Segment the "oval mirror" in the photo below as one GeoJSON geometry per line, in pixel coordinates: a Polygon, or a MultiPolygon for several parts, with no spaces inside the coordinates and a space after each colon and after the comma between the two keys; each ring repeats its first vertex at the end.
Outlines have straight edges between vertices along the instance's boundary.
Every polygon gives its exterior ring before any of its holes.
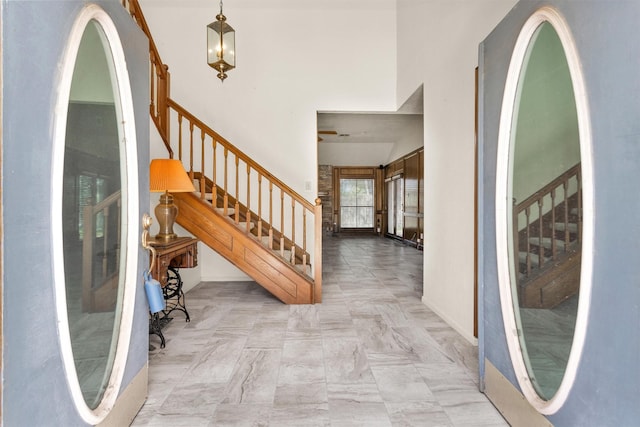
{"type": "Polygon", "coordinates": [[[124,258],[122,253],[122,234],[127,232],[122,227],[122,169],[120,163],[121,152],[119,124],[122,120],[116,107],[117,94],[110,73],[113,68],[109,47],[104,45],[105,37],[99,24],[91,20],[83,34],[76,61],[67,113],[63,186],[63,239],[65,259],[65,276],[68,316],[74,361],[83,396],[88,407],[94,410],[100,402],[111,372],[122,303],[123,276],[120,272],[124,258]]]}
{"type": "Polygon", "coordinates": [[[572,82],[563,48],[558,35],[550,23],[542,23],[532,38],[518,87],[519,97],[518,113],[514,116],[512,168],[513,192],[513,273],[511,280],[515,285],[514,303],[519,314],[523,352],[526,356],[531,380],[538,394],[544,399],[551,399],[557,390],[563,377],[572,344],[578,304],[581,260],[581,236],[582,214],[580,149],[577,116],[572,82]]]}
{"type": "Polygon", "coordinates": [[[97,5],[89,4],[81,11],[72,29],[63,63],[56,113],[56,143],[54,155],[52,219],[54,223],[53,254],[55,272],[59,333],[66,374],[77,409],[86,423],[97,424],[104,419],[115,403],[126,363],[131,332],[137,270],[137,251],[126,249],[138,247],[138,220],[137,159],[131,93],[123,50],[115,27],[108,15],[97,5]]]}
{"type": "MultiPolygon", "coordinates": [[[[560,407],[573,382],[586,326],[586,309],[582,300],[590,280],[590,265],[585,269],[583,255],[585,247],[590,245],[590,226],[585,234],[585,220],[590,214],[585,204],[585,182],[590,182],[589,167],[585,168],[584,158],[589,156],[581,148],[589,145],[588,117],[579,62],[566,24],[554,9],[544,8],[528,21],[520,36],[509,71],[511,80],[505,91],[499,148],[499,161],[507,163],[504,174],[498,173],[497,198],[506,205],[497,207],[497,227],[503,229],[506,247],[503,256],[498,255],[502,305],[506,330],[514,332],[513,336],[507,334],[514,367],[524,394],[542,413],[552,413],[560,407]],[[508,182],[505,192],[500,183],[508,182]]],[[[586,199],[591,200],[591,190],[587,188],[586,199]]]]}

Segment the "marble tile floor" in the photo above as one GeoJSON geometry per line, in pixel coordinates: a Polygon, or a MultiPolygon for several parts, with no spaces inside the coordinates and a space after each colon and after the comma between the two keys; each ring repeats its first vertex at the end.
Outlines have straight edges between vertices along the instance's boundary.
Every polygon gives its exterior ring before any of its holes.
{"type": "Polygon", "coordinates": [[[389,239],[377,237],[339,237],[329,234],[323,240],[323,303],[314,305],[284,305],[253,282],[202,282],[186,294],[186,302],[192,321],[186,324],[179,312],[165,329],[166,348],[160,350],[158,337],[150,336],[150,343],[157,348],[149,354],[149,395],[132,426],[368,426],[504,426],[508,425],[478,388],[477,350],[421,302],[423,252],[389,239]]]}

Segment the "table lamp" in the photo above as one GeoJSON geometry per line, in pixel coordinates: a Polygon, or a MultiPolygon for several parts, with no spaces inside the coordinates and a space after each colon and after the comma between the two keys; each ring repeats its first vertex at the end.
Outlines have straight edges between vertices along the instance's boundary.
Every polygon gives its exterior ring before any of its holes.
{"type": "Polygon", "coordinates": [[[150,166],[150,192],[164,192],[160,197],[160,201],[155,209],[155,213],[159,226],[159,232],[154,238],[159,241],[168,241],[176,238],[177,236],[173,231],[173,225],[178,214],[178,208],[173,202],[173,196],[169,193],[182,192],[193,192],[195,189],[180,160],[172,159],[152,159],[150,166]]]}

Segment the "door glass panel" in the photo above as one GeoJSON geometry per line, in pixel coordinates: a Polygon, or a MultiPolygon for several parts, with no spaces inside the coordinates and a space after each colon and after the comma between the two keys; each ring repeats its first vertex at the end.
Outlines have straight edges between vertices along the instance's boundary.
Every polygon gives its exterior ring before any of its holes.
{"type": "Polygon", "coordinates": [[[387,181],[387,208],[388,216],[387,231],[389,234],[401,237],[403,236],[404,218],[403,202],[404,198],[404,189],[403,185],[404,181],[402,174],[395,177],[387,181]]]}
{"type": "Polygon", "coordinates": [[[554,396],[562,381],[570,354],[575,329],[580,285],[582,236],[582,196],[580,142],[578,120],[574,90],[566,55],[557,32],[549,22],[543,22],[535,31],[529,43],[517,86],[511,134],[512,153],[510,157],[512,186],[510,271],[514,311],[522,353],[531,383],[541,399],[548,400],[554,396]]]}
{"type": "Polygon", "coordinates": [[[373,228],[373,209],[370,207],[357,207],[357,226],[360,228],[373,228]]]}
{"type": "Polygon", "coordinates": [[[388,234],[395,234],[395,219],[396,215],[395,208],[396,203],[395,200],[395,188],[393,179],[392,180],[387,181],[387,210],[388,214],[387,229],[388,234]]]}
{"type": "Polygon", "coordinates": [[[357,195],[356,180],[348,179],[340,179],[340,205],[346,207],[356,206],[357,195]]]}
{"type": "Polygon", "coordinates": [[[395,234],[399,237],[403,237],[404,223],[404,180],[402,176],[398,179],[394,179],[395,187],[395,199],[396,203],[395,226],[395,234]]]}
{"type": "Polygon", "coordinates": [[[340,204],[341,228],[373,228],[373,224],[374,196],[373,198],[374,182],[372,179],[340,179],[340,204]]]}
{"type": "Polygon", "coordinates": [[[94,409],[100,404],[111,374],[120,323],[124,274],[125,247],[122,243],[126,234],[126,221],[121,221],[125,207],[123,197],[126,175],[120,161],[124,154],[118,91],[113,73],[114,67],[109,47],[100,24],[92,20],[86,26],[80,43],[72,79],[66,124],[62,203],[64,264],[68,324],[75,368],[84,400],[89,408],[94,409]]]}

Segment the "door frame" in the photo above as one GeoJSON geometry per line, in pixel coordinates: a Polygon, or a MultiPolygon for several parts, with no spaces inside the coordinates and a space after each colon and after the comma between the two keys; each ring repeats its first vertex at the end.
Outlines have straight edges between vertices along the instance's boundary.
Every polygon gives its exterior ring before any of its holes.
{"type": "MultiPolygon", "coordinates": [[[[4,284],[3,280],[4,276],[4,267],[3,263],[4,257],[3,251],[4,243],[4,232],[2,224],[4,224],[3,215],[3,207],[1,199],[0,202],[0,244],[0,272],[0,378],[4,378],[3,329],[3,308],[4,284]]],[[[3,68],[3,40],[2,33],[0,30],[0,195],[3,194],[3,118],[3,68]]],[[[3,381],[0,381],[0,402],[3,402],[3,381]]],[[[3,7],[0,5],[0,23],[3,23],[3,7]]],[[[2,405],[0,405],[0,425],[3,425],[2,405]]]]}

